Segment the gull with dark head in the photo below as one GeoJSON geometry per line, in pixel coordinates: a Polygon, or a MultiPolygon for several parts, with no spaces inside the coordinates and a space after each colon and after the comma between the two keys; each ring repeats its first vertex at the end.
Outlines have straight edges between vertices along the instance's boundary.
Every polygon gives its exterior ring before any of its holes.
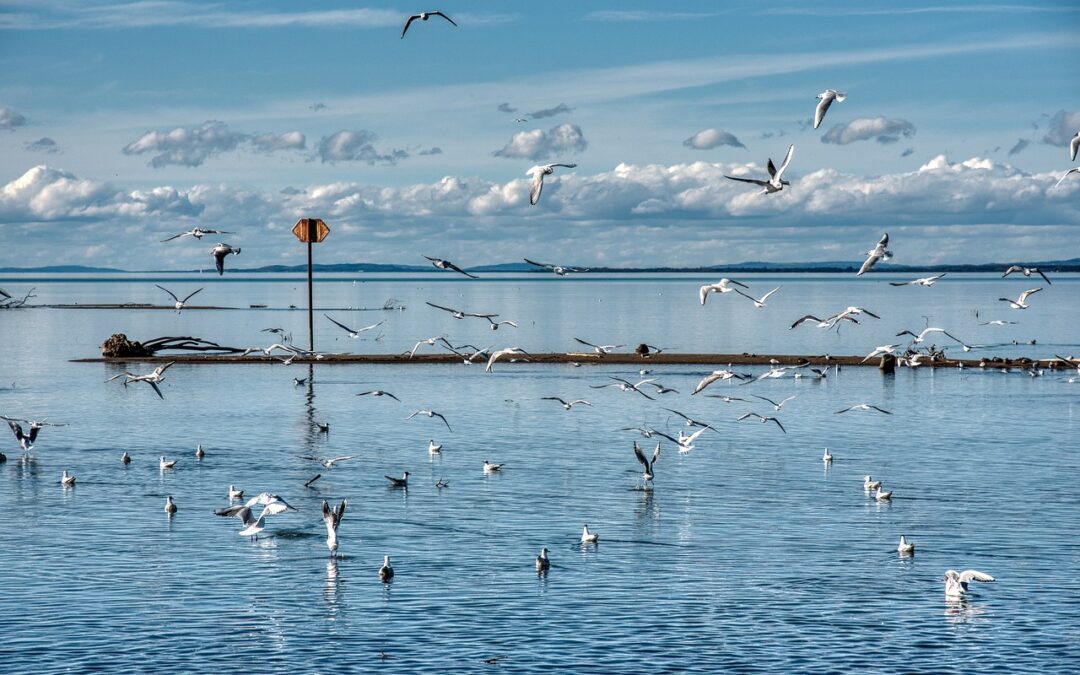
{"type": "Polygon", "coordinates": [[[834,89],[828,89],[815,97],[820,100],[816,107],[813,129],[818,129],[822,122],[828,109],[829,109],[833,102],[843,102],[847,96],[847,92],[839,92],[834,89]]]}
{"type": "Polygon", "coordinates": [[[411,472],[404,471],[401,478],[396,478],[388,475],[384,476],[390,483],[390,487],[404,489],[408,487],[408,478],[411,472]]]}
{"type": "Polygon", "coordinates": [[[766,302],[768,298],[780,289],[780,287],[776,287],[764,295],[759,300],[737,289],[734,289],[736,293],[752,301],[756,308],[762,308],[766,307],[766,302]]]}
{"type": "Polygon", "coordinates": [[[595,532],[590,532],[586,524],[584,524],[582,533],[581,538],[581,542],[585,544],[589,544],[590,543],[594,544],[598,543],[599,534],[595,532]]]}
{"type": "Polygon", "coordinates": [[[656,400],[640,389],[640,386],[653,382],[653,379],[642,380],[635,384],[621,378],[613,376],[608,376],[616,382],[610,384],[602,385],[590,385],[590,388],[599,389],[609,387],[616,387],[622,391],[627,392],[635,392],[640,394],[650,400],[656,400]]]}
{"type": "Polygon", "coordinates": [[[610,353],[615,350],[627,346],[622,344],[616,345],[598,345],[588,342],[574,336],[574,340],[580,344],[593,348],[594,353],[602,355],[610,353]]]}
{"type": "Polygon", "coordinates": [[[856,276],[861,275],[867,272],[880,260],[888,261],[893,256],[892,252],[887,250],[889,239],[888,233],[885,233],[874,248],[866,252],[867,258],[862,264],[856,276]]]}
{"type": "Polygon", "coordinates": [[[214,259],[217,272],[221,276],[224,272],[224,263],[226,256],[230,254],[238,255],[242,252],[240,247],[234,248],[227,244],[223,243],[218,243],[210,252],[214,259]]]}
{"type": "Polygon", "coordinates": [[[592,407],[592,405],[589,401],[582,399],[576,399],[569,402],[559,397],[542,397],[541,400],[551,400],[559,402],[566,411],[570,411],[574,405],[586,405],[592,407]]]}
{"type": "Polygon", "coordinates": [[[741,178],[728,175],[725,175],[725,178],[737,181],[755,184],[764,188],[760,194],[769,194],[781,191],[785,185],[791,185],[788,181],[782,179],[782,175],[787,168],[793,155],[794,144],[790,145],[785,157],[780,167],[776,168],[771,158],[768,160],[767,167],[770,178],[765,180],[741,178]]]}
{"type": "Polygon", "coordinates": [[[779,427],[782,432],[786,434],[786,430],[778,418],[771,416],[763,416],[754,412],[749,412],[739,417],[737,421],[741,421],[750,417],[756,418],[763,424],[769,422],[773,422],[779,427]]]}
{"type": "Polygon", "coordinates": [[[371,390],[356,394],[356,396],[365,396],[369,395],[377,397],[387,396],[401,403],[400,399],[393,394],[389,392],[381,390],[371,390]]]}
{"type": "Polygon", "coordinates": [[[550,567],[550,563],[548,557],[548,549],[544,546],[535,560],[535,566],[538,573],[543,573],[548,571],[550,567]]]}
{"type": "Polygon", "coordinates": [[[533,166],[526,174],[533,176],[533,183],[530,194],[530,204],[535,206],[538,202],[544,185],[544,177],[553,174],[555,167],[570,168],[577,168],[577,163],[553,163],[553,164],[533,166]]]}
{"type": "Polygon", "coordinates": [[[174,307],[178,313],[180,313],[189,299],[200,292],[205,289],[200,288],[184,297],[182,300],[171,291],[162,286],[155,284],[155,286],[168,294],[174,301],[174,307]]]}

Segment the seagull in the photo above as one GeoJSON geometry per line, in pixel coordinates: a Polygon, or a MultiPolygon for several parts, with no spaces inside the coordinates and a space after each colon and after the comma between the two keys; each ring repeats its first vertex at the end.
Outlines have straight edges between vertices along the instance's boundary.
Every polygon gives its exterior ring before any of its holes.
{"type": "Polygon", "coordinates": [[[2,297],[6,299],[11,299],[13,296],[9,293],[2,289],[0,289],[0,297],[2,297]]]}
{"type": "Polygon", "coordinates": [[[827,329],[836,326],[839,331],[839,322],[845,320],[857,324],[860,322],[853,317],[845,314],[846,315],[835,315],[824,320],[812,315],[806,315],[800,318],[790,325],[789,330],[793,329],[804,323],[812,321],[817,322],[815,327],[827,329]]]}
{"type": "Polygon", "coordinates": [[[860,403],[835,412],[834,414],[839,414],[857,410],[860,411],[868,411],[872,409],[884,414],[892,414],[891,412],[867,403],[860,403]]]}
{"type": "Polygon", "coordinates": [[[880,485],[877,488],[875,495],[875,500],[879,502],[884,501],[890,501],[892,497],[893,493],[892,491],[883,491],[880,485]]]}
{"type": "Polygon", "coordinates": [[[847,96],[847,92],[839,92],[833,89],[828,89],[815,97],[820,100],[816,107],[814,123],[814,129],[818,129],[822,122],[827,111],[834,101],[839,102],[843,102],[847,96]]]}
{"type": "Polygon", "coordinates": [[[773,422],[786,434],[786,430],[780,421],[776,417],[770,416],[763,416],[754,412],[749,412],[739,417],[737,421],[741,421],[748,418],[753,417],[757,418],[762,424],[766,423],[770,421],[773,422]]]}
{"type": "Polygon", "coordinates": [[[400,37],[403,39],[412,22],[418,19],[425,22],[432,16],[438,16],[443,18],[455,26],[458,25],[446,15],[440,11],[436,10],[437,11],[422,12],[410,16],[406,22],[400,37]]]}
{"type": "Polygon", "coordinates": [[[215,514],[221,516],[237,516],[245,508],[249,510],[256,505],[260,505],[264,506],[264,515],[276,515],[289,510],[296,511],[297,509],[288,504],[285,500],[276,494],[268,492],[264,492],[250,499],[244,505],[236,505],[216,510],[215,514]]]}
{"type": "Polygon", "coordinates": [[[1076,167],[1069,170],[1057,181],[1053,187],[1056,188],[1071,174],[1076,173],[1080,173],[1080,167],[1076,167]]]}
{"type": "Polygon", "coordinates": [[[70,487],[75,485],[76,481],[76,477],[70,473],[65,469],[60,480],[60,484],[66,487],[70,487]]]}
{"type": "Polygon", "coordinates": [[[915,551],[915,544],[907,542],[904,535],[901,535],[899,541],[897,552],[901,555],[913,555],[915,551]]]}
{"type": "Polygon", "coordinates": [[[437,417],[441,419],[447,427],[449,431],[453,432],[445,417],[441,414],[437,412],[423,409],[417,409],[404,419],[408,420],[418,415],[425,415],[429,418],[437,417]]]}
{"type": "Polygon", "coordinates": [[[172,292],[162,286],[155,284],[155,286],[169,294],[175,301],[174,307],[178,313],[180,313],[189,299],[203,290],[203,287],[191,293],[181,300],[172,292]]]}
{"type": "Polygon", "coordinates": [[[586,523],[583,526],[583,531],[581,537],[581,542],[586,544],[591,543],[595,544],[598,543],[599,534],[594,532],[590,533],[586,523]]]}
{"type": "Polygon", "coordinates": [[[941,273],[930,277],[920,278],[904,282],[889,282],[890,285],[895,287],[909,285],[918,285],[926,287],[933,286],[937,281],[946,276],[946,273],[941,273]]]}
{"type": "Polygon", "coordinates": [[[518,347],[510,347],[493,352],[489,358],[485,367],[485,372],[492,372],[492,366],[500,357],[516,354],[529,354],[526,351],[518,347]]]}
{"type": "Polygon", "coordinates": [[[978,324],[982,326],[989,325],[1001,326],[1008,324],[1010,325],[1018,323],[1014,321],[1004,320],[992,320],[985,322],[981,322],[978,324]]]}
{"type": "Polygon", "coordinates": [[[716,430],[711,427],[702,427],[692,434],[687,435],[680,429],[677,437],[672,437],[665,433],[651,428],[652,434],[670,440],[678,446],[680,453],[687,453],[696,447],[692,444],[702,433],[708,429],[716,430]]]}
{"type": "Polygon", "coordinates": [[[965,352],[971,351],[972,347],[962,341],[941,328],[929,327],[922,331],[917,335],[911,331],[906,330],[896,334],[896,336],[909,335],[913,336],[913,343],[917,344],[923,342],[927,334],[932,333],[941,333],[947,337],[959,343],[965,352]]]}
{"type": "Polygon", "coordinates": [[[205,453],[200,443],[197,447],[195,454],[196,458],[201,461],[205,457],[205,453]]]}
{"type": "Polygon", "coordinates": [[[781,191],[785,185],[791,185],[788,181],[782,180],[782,175],[788,166],[793,155],[794,145],[790,145],[785,157],[779,169],[775,167],[771,158],[768,160],[767,169],[770,176],[769,180],[762,180],[742,178],[726,175],[725,178],[737,181],[755,184],[763,187],[763,191],[759,194],[767,194],[781,191]]]}
{"type": "Polygon", "coordinates": [[[656,400],[650,396],[639,388],[644,384],[652,382],[652,379],[642,380],[635,385],[624,379],[612,376],[608,376],[612,379],[617,381],[615,383],[603,385],[590,385],[590,388],[598,389],[608,387],[616,387],[625,392],[633,391],[640,394],[650,400],[656,400]]]}
{"type": "Polygon", "coordinates": [[[467,272],[450,261],[428,256],[422,254],[423,257],[431,261],[432,265],[438,269],[454,271],[473,279],[476,279],[480,277],[467,272]]]}
{"type": "Polygon", "coordinates": [[[1009,276],[1009,275],[1017,272],[1022,273],[1024,277],[1029,277],[1033,274],[1039,274],[1048,284],[1052,285],[1050,280],[1042,271],[1037,268],[1030,268],[1017,265],[1012,265],[1006,270],[1002,276],[1002,278],[1009,276]]]}
{"type": "Polygon", "coordinates": [[[430,454],[436,454],[441,453],[443,447],[442,444],[436,444],[433,439],[429,439],[429,445],[428,450],[430,454]]]}
{"type": "Polygon", "coordinates": [[[390,483],[391,488],[408,488],[408,478],[411,473],[405,470],[401,478],[397,478],[387,475],[385,477],[390,483]]]}
{"type": "Polygon", "coordinates": [[[324,313],[324,317],[339,327],[345,330],[349,338],[358,339],[360,334],[373,329],[385,323],[385,321],[381,321],[377,323],[354,330],[332,318],[324,313]]]}
{"type": "Polygon", "coordinates": [[[378,574],[380,581],[385,583],[391,581],[394,576],[394,571],[390,564],[390,556],[385,554],[383,564],[380,568],[378,574]]]}
{"type": "Polygon", "coordinates": [[[742,380],[749,379],[748,376],[742,375],[730,370],[722,369],[714,371],[703,378],[696,386],[691,395],[695,395],[717,380],[728,380],[733,378],[742,380]]]}
{"type": "Polygon", "coordinates": [[[863,263],[857,273],[857,276],[865,273],[871,269],[879,260],[890,260],[892,256],[892,252],[887,250],[889,240],[889,236],[886,232],[874,248],[866,253],[868,257],[863,263]]]}
{"type": "Polygon", "coordinates": [[[219,243],[210,251],[214,258],[217,271],[220,277],[224,272],[224,261],[226,256],[230,254],[238,255],[242,252],[240,247],[234,248],[227,244],[219,243]]]}
{"type": "Polygon", "coordinates": [[[315,422],[316,430],[317,428],[318,433],[329,433],[330,427],[329,423],[323,422],[315,422]]]}
{"type": "Polygon", "coordinates": [[[832,454],[829,451],[826,447],[824,453],[821,460],[827,464],[832,462],[834,458],[832,454]]]}
{"type": "Polygon", "coordinates": [[[542,397],[541,400],[551,400],[559,402],[566,411],[570,411],[574,405],[587,405],[591,407],[593,406],[589,401],[582,399],[578,399],[567,402],[559,397],[542,397]]]}
{"type": "Polygon", "coordinates": [[[550,564],[548,557],[548,549],[544,546],[535,560],[536,571],[542,573],[549,570],[550,564]]]}
{"type": "Polygon", "coordinates": [[[356,394],[356,396],[364,396],[369,395],[377,397],[387,396],[397,401],[401,402],[400,399],[393,394],[389,392],[382,390],[370,390],[372,391],[367,391],[356,394]]]}
{"type": "Polygon", "coordinates": [[[572,168],[577,168],[577,163],[563,164],[558,162],[554,164],[542,165],[534,166],[525,173],[533,176],[533,183],[530,194],[530,205],[537,205],[544,183],[544,176],[553,174],[555,167],[572,168]]]}
{"type": "Polygon", "coordinates": [[[856,306],[850,306],[843,310],[829,318],[839,321],[838,320],[850,317],[852,315],[859,315],[864,314],[875,319],[880,319],[880,316],[864,308],[856,306]]]}
{"type": "Polygon", "coordinates": [[[125,451],[122,455],[120,460],[122,464],[126,465],[130,464],[131,460],[130,455],[125,451]]]}
{"type": "Polygon", "coordinates": [[[328,469],[334,468],[335,464],[345,461],[350,460],[355,458],[355,456],[339,456],[337,457],[321,459],[313,457],[305,457],[305,459],[311,459],[318,462],[328,469]]]}
{"type": "Polygon", "coordinates": [[[441,489],[449,486],[449,485],[448,481],[447,481],[442,478],[440,478],[435,484],[435,488],[441,489]]]}
{"type": "Polygon", "coordinates": [[[776,412],[780,412],[784,404],[796,398],[794,395],[777,402],[765,397],[755,395],[751,395],[754,397],[767,402],[771,404],[776,412]]]}
{"type": "Polygon", "coordinates": [[[199,227],[196,227],[191,230],[180,233],[161,241],[161,243],[166,242],[187,236],[191,236],[200,241],[202,237],[207,234],[232,234],[232,232],[216,230],[217,229],[203,229],[199,227]]]}
{"type": "Polygon", "coordinates": [[[593,348],[594,352],[601,355],[610,353],[619,348],[625,347],[627,345],[596,345],[585,341],[574,336],[575,341],[583,345],[588,346],[593,348]]]}
{"type": "Polygon", "coordinates": [[[969,591],[969,583],[972,581],[987,582],[993,582],[996,580],[991,575],[974,570],[967,570],[960,572],[950,569],[945,572],[942,578],[945,583],[945,594],[947,598],[958,598],[963,596],[969,591]]]}
{"type": "Polygon", "coordinates": [[[322,516],[327,529],[327,545],[331,555],[334,556],[338,548],[338,541],[336,532],[347,507],[347,500],[343,499],[338,507],[332,509],[325,499],[322,504],[322,516]]]}
{"type": "Polygon", "coordinates": [[[1080,131],[1077,131],[1071,139],[1069,144],[1070,152],[1070,160],[1075,161],[1078,153],[1078,149],[1080,149],[1080,131]]]}
{"type": "Polygon", "coordinates": [[[864,490],[869,491],[878,489],[881,485],[881,481],[873,481],[870,475],[864,475],[864,490]]]}
{"type": "Polygon", "coordinates": [[[230,500],[238,500],[243,498],[244,492],[245,491],[236,489],[234,485],[230,484],[228,492],[228,496],[230,500]]]}
{"type": "Polygon", "coordinates": [[[748,286],[740,282],[723,277],[720,281],[713,284],[702,285],[699,289],[699,299],[701,305],[705,305],[707,297],[711,293],[727,293],[737,290],[729,286],[732,284],[748,289],[748,286]]]}
{"type": "Polygon", "coordinates": [[[714,394],[709,394],[705,397],[721,399],[725,403],[731,403],[737,401],[746,402],[746,399],[726,395],[714,394]]]}
{"type": "Polygon", "coordinates": [[[176,362],[169,362],[155,368],[151,373],[144,375],[140,375],[126,371],[110,378],[104,382],[109,382],[122,377],[127,377],[122,384],[126,387],[129,384],[135,382],[144,382],[148,383],[162,400],[164,398],[158,384],[164,380],[163,373],[176,362]]]}
{"type": "Polygon", "coordinates": [[[639,433],[642,437],[646,438],[650,438],[654,435],[654,431],[651,429],[639,427],[626,427],[616,430],[619,431],[633,431],[639,433]]]}
{"type": "Polygon", "coordinates": [[[498,330],[500,325],[508,325],[517,329],[518,325],[514,321],[508,320],[499,321],[497,322],[493,319],[489,317],[485,317],[489,321],[491,330],[498,330]]]}
{"type": "Polygon", "coordinates": [[[499,471],[503,468],[504,464],[500,463],[492,463],[485,459],[483,462],[483,472],[486,474],[494,473],[499,471]]]}
{"type": "MultiPolygon", "coordinates": [[[[680,393],[673,388],[667,387],[659,383],[655,382],[649,382],[650,385],[656,388],[656,392],[655,393],[659,395],[671,393],[680,393]]],[[[642,374],[650,372],[651,371],[642,371],[642,374]]]]}
{"type": "Polygon", "coordinates": [[[662,408],[684,419],[687,427],[699,427],[712,429],[716,431],[711,425],[695,420],[688,416],[676,410],[668,408],[662,408]]]}
{"type": "Polygon", "coordinates": [[[176,513],[177,507],[171,495],[167,497],[166,503],[164,507],[164,511],[171,516],[176,513]]]}
{"type": "Polygon", "coordinates": [[[752,301],[756,308],[766,308],[766,300],[773,294],[778,291],[780,287],[776,287],[767,293],[759,299],[757,299],[737,289],[731,289],[740,295],[752,301]]]}
{"type": "Polygon", "coordinates": [[[642,451],[636,440],[633,446],[635,455],[638,460],[644,467],[643,478],[646,481],[652,481],[654,477],[654,466],[660,455],[660,448],[661,444],[658,442],[650,460],[642,451]]]}
{"type": "Polygon", "coordinates": [[[1029,306],[1027,302],[1028,297],[1033,294],[1042,290],[1042,288],[1036,288],[1027,290],[1020,294],[1019,298],[1015,301],[1005,298],[999,298],[999,301],[1003,301],[1008,303],[1012,309],[1027,309],[1029,306]]]}
{"type": "Polygon", "coordinates": [[[160,456],[159,463],[159,469],[162,471],[173,469],[176,467],[178,460],[166,460],[165,456],[160,456]]]}
{"type": "Polygon", "coordinates": [[[14,434],[16,439],[22,448],[24,452],[28,453],[32,448],[41,426],[30,425],[28,435],[24,433],[20,424],[13,420],[7,419],[9,426],[14,434]]]}
{"type": "Polygon", "coordinates": [[[522,259],[528,264],[549,270],[559,276],[564,276],[570,273],[588,271],[588,268],[581,268],[549,264],[537,262],[527,259],[522,259]]]}
{"type": "MultiPolygon", "coordinates": [[[[293,381],[294,387],[302,386],[307,383],[307,378],[294,378],[293,381]]],[[[290,359],[292,358],[294,357],[290,357],[290,359]]]]}
{"type": "Polygon", "coordinates": [[[466,317],[473,317],[487,319],[489,320],[499,315],[497,314],[488,314],[472,313],[443,306],[442,306],[426,301],[426,304],[432,307],[448,312],[456,319],[463,319],[466,317]]]}
{"type": "Polygon", "coordinates": [[[437,336],[425,339],[424,339],[417,342],[409,353],[409,357],[413,358],[417,350],[423,345],[434,346],[437,342],[441,341],[449,346],[450,343],[442,336],[437,336]]]}

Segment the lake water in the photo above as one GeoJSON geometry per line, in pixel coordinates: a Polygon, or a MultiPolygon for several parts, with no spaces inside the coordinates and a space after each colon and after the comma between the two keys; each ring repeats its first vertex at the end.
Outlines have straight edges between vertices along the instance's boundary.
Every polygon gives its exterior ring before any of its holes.
{"type": "MultiPolygon", "coordinates": [[[[159,302],[167,299],[154,282],[184,294],[205,285],[193,303],[266,309],[195,311],[32,309],[0,312],[0,413],[67,423],[43,429],[29,461],[6,431],[0,473],[0,672],[310,672],[702,672],[733,671],[1075,672],[1080,664],[1080,498],[1071,482],[1080,472],[1077,445],[1078,383],[993,370],[902,370],[887,378],[873,368],[847,368],[822,380],[784,378],[743,386],[718,382],[705,391],[750,399],[745,403],[688,395],[707,367],[651,366],[651,376],[680,392],[653,400],[598,385],[638,374],[633,367],[497,364],[492,375],[465,365],[175,365],[166,374],[161,401],[147,386],[103,382],[123,367],[68,361],[96,354],[107,336],[193,335],[240,347],[273,342],[260,328],[283,326],[302,344],[306,329],[306,291],[301,277],[214,278],[197,275],[40,278],[7,274],[0,285],[12,293],[36,286],[34,303],[159,302]],[[648,424],[674,435],[682,423],[666,407],[714,424],[685,455],[666,443],[649,491],[631,449],[636,438],[650,454],[655,442],[615,429],[648,424]],[[257,542],[238,536],[240,521],[216,516],[230,485],[283,495],[299,511],[271,517],[257,542]],[[977,586],[965,603],[945,602],[941,575],[947,568],[983,570],[998,580],[977,586]],[[338,559],[329,559],[319,504],[349,498],[338,559]],[[861,488],[864,473],[883,480],[895,499],[881,506],[861,488]],[[736,418],[750,410],[779,417],[788,431],[736,418]],[[543,396],[587,398],[595,405],[566,411],[543,396]],[[552,570],[538,578],[532,561],[542,545],[550,549],[552,570]],[[391,555],[397,577],[385,586],[376,576],[384,555],[391,555]],[[894,413],[833,413],[864,400],[894,413]],[[445,414],[454,432],[435,419],[404,417],[419,407],[445,414]],[[302,456],[356,456],[328,470],[302,456]],[[895,550],[900,533],[916,543],[916,556],[902,559],[895,550]],[[392,490],[384,476],[411,471],[409,490],[392,490]],[[601,535],[597,547],[578,543],[585,522],[601,535]],[[749,395],[791,399],[779,412],[749,395]],[[353,395],[379,387],[403,401],[353,395]],[[159,472],[158,456],[180,459],[175,471],[159,472]],[[483,475],[484,459],[506,464],[501,474],[483,475]],[[64,468],[79,478],[73,489],[58,485],[64,468]],[[179,505],[172,519],[162,510],[167,494],[179,505]],[[445,445],[441,456],[428,456],[430,438],[445,445]],[[837,457],[828,469],[820,459],[825,446],[837,457]]],[[[733,294],[696,300],[703,275],[577,276],[496,275],[477,281],[434,275],[328,275],[315,290],[319,308],[376,307],[395,297],[405,311],[330,311],[347,325],[387,322],[356,342],[317,314],[316,346],[324,351],[401,352],[422,338],[446,333],[452,341],[540,351],[576,351],[575,336],[597,343],[660,345],[678,351],[863,354],[929,322],[981,347],[969,356],[1079,354],[1080,275],[1056,275],[1052,285],[989,275],[950,275],[931,288],[888,286],[895,276],[743,275],[755,296],[781,285],[764,310],[733,294]],[[849,305],[865,306],[883,317],[833,331],[787,326],[805,313],[831,314],[849,305]],[[423,301],[514,319],[521,326],[492,332],[480,320],[457,321],[423,301]],[[1040,286],[1027,311],[1010,310],[996,298],[1040,286]],[[999,317],[1017,325],[978,326],[999,317]]]]}

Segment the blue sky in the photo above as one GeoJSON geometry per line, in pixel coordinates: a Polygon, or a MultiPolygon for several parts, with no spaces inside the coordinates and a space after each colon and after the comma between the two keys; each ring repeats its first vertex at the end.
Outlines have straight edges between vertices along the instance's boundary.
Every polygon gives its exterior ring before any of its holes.
{"type": "Polygon", "coordinates": [[[210,243],[157,241],[196,225],[236,231],[224,239],[245,249],[242,266],[301,262],[302,251],[287,232],[299,216],[323,217],[334,232],[318,254],[320,261],[417,262],[422,251],[467,265],[537,258],[570,264],[699,265],[732,262],[855,259],[888,229],[897,263],[1062,258],[1080,254],[1048,243],[1076,240],[1080,178],[1050,189],[1070,164],[1066,144],[1080,124],[1080,7],[1067,3],[716,3],[446,2],[438,4],[460,27],[433,18],[398,38],[406,16],[420,6],[334,2],[209,2],[161,0],[0,0],[0,225],[9,243],[0,249],[0,265],[77,264],[172,268],[205,266],[210,243]],[[767,197],[723,174],[762,175],[767,158],[781,159],[790,142],[796,145],[788,189],[767,197]],[[551,161],[577,162],[578,168],[551,177],[538,207],[528,205],[529,167],[551,161]],[[809,127],[818,93],[829,87],[849,92],[816,131],[809,127]]]}

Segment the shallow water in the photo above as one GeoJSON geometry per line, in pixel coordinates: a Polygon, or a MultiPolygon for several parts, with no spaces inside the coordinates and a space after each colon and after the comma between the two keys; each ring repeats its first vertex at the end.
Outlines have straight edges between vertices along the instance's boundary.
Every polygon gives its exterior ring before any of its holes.
{"type": "MultiPolygon", "coordinates": [[[[654,402],[619,390],[588,388],[637,373],[629,367],[499,364],[489,376],[478,366],[173,366],[163,386],[164,402],[143,385],[102,384],[118,366],[67,362],[93,353],[108,334],[122,330],[134,338],[187,333],[234,345],[270,344],[258,329],[277,324],[302,334],[303,313],[273,310],[163,312],[34,309],[0,314],[7,351],[0,368],[2,414],[69,422],[42,430],[32,461],[23,462],[11,436],[0,445],[10,459],[0,467],[0,609],[9,629],[0,647],[0,670],[43,672],[65,670],[330,672],[348,669],[403,672],[575,670],[601,672],[826,670],[1068,672],[1080,660],[1080,550],[1076,536],[1076,386],[1045,376],[970,370],[903,370],[886,379],[875,369],[848,368],[821,381],[782,379],[742,387],[718,382],[707,390],[752,399],[728,404],[688,393],[707,368],[658,365],[650,376],[680,391],[654,402]],[[665,446],[652,490],[643,489],[630,435],[615,428],[650,424],[675,434],[681,421],[661,408],[674,408],[715,425],[687,455],[665,446]],[[269,519],[266,535],[253,542],[236,535],[240,523],[215,516],[231,482],[249,492],[276,491],[300,510],[269,519]],[[947,568],[983,570],[997,577],[960,605],[945,603],[940,577],[947,568]],[[348,497],[339,560],[328,559],[319,505],[348,497]],[[861,490],[867,472],[896,492],[892,504],[878,505],[861,490]],[[788,430],[735,419],[748,409],[779,416],[788,430]],[[541,396],[586,397],[596,405],[567,412],[541,396]],[[552,571],[538,578],[532,562],[541,545],[551,549],[552,571]],[[418,407],[445,413],[453,432],[431,418],[403,419],[418,407]],[[299,457],[356,455],[330,470],[299,457]],[[833,413],[864,400],[894,413],[833,413]],[[384,477],[411,471],[409,491],[390,490],[384,477]],[[375,573],[388,553],[398,575],[384,586],[375,573]],[[777,413],[749,395],[796,398],[777,413]],[[914,559],[895,554],[900,533],[918,545],[914,559]],[[601,535],[595,548],[577,543],[584,522],[601,535]],[[372,387],[391,391],[404,401],[352,395],[372,387]],[[482,460],[507,463],[503,473],[484,477],[482,460]],[[159,455],[181,460],[176,471],[159,472],[159,455]],[[64,468],[79,478],[71,490],[57,484],[64,468]],[[162,509],[167,494],[180,506],[171,520],[162,509]],[[442,457],[428,457],[430,438],[445,445],[442,457]],[[837,458],[829,469],[819,459],[826,445],[837,458]],[[318,434],[314,422],[330,422],[330,434],[318,434]]],[[[1029,287],[985,276],[948,277],[932,289],[888,287],[883,281],[822,276],[747,277],[757,295],[782,284],[766,310],[730,294],[697,304],[698,276],[623,279],[502,277],[479,283],[422,275],[320,284],[317,305],[378,307],[390,296],[407,304],[405,312],[332,312],[350,326],[385,320],[380,341],[350,342],[324,320],[317,321],[317,347],[331,351],[399,351],[430,335],[540,351],[573,349],[573,335],[595,342],[650,343],[691,351],[862,353],[929,319],[978,344],[1038,338],[1037,346],[972,352],[1049,356],[1076,343],[1077,281],[1062,275],[1023,312],[1001,310],[994,299],[1029,287]],[[835,333],[786,327],[805,312],[836,312],[851,303],[869,307],[883,317],[835,333]],[[499,313],[522,326],[496,332],[423,306],[425,301],[499,313]],[[1018,326],[978,327],[972,311],[978,306],[983,319],[1022,317],[1018,326]]],[[[297,279],[215,282],[198,278],[163,285],[206,289],[197,299],[223,305],[304,305],[304,288],[297,279]]],[[[38,282],[38,303],[160,301],[152,280],[38,282]]],[[[23,289],[26,280],[3,278],[6,290],[23,289]]]]}

